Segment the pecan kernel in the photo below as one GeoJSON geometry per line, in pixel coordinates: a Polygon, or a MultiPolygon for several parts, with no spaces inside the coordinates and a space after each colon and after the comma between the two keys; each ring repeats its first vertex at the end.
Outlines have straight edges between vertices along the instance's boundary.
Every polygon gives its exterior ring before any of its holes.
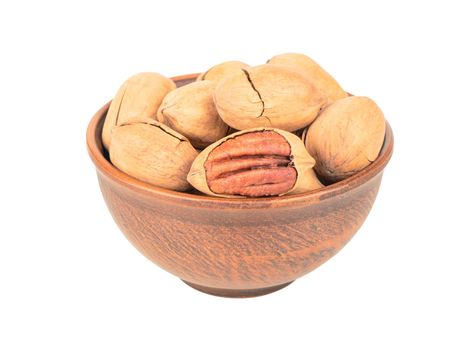
{"type": "Polygon", "coordinates": [[[289,191],[293,188],[297,179],[297,173],[292,163],[290,146],[284,137],[273,131],[260,131],[237,136],[221,144],[211,151],[204,165],[206,173],[206,180],[211,191],[217,194],[238,195],[253,197],[280,195],[289,191]]]}
{"type": "Polygon", "coordinates": [[[275,128],[254,128],[233,133],[207,147],[197,156],[192,165],[187,177],[188,182],[196,189],[211,196],[228,197],[255,197],[272,196],[303,193],[322,187],[313,170],[316,161],[308,153],[299,137],[289,132],[275,128]]]}

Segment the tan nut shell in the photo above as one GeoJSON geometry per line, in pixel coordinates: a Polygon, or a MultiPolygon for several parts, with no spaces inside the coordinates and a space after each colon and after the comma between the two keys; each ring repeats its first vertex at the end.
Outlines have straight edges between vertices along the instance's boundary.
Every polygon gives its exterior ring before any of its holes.
{"type": "Polygon", "coordinates": [[[189,139],[193,146],[197,148],[203,148],[225,136],[229,128],[221,119],[215,107],[213,99],[213,95],[215,84],[209,81],[194,82],[171,91],[166,95],[157,113],[157,120],[167,125],[189,139]]]}
{"type": "Polygon", "coordinates": [[[278,55],[270,59],[267,63],[270,64],[282,65],[296,69],[300,71],[315,84],[315,86],[328,98],[328,103],[332,103],[337,100],[347,96],[346,92],[341,87],[336,80],[311,58],[305,55],[296,53],[286,53],[284,54],[278,55]]]}
{"type": "Polygon", "coordinates": [[[134,75],[124,82],[113,99],[109,108],[102,131],[102,141],[106,149],[109,149],[112,128],[133,118],[150,118],[155,119],[157,110],[161,103],[164,96],[171,90],[176,88],[175,84],[172,80],[157,73],[147,72],[134,75]]]}
{"type": "Polygon", "coordinates": [[[205,72],[202,73],[197,77],[197,81],[206,80],[217,82],[222,79],[226,76],[234,74],[243,68],[250,67],[247,64],[240,61],[227,61],[222,63],[215,65],[205,72]]]}
{"type": "Polygon", "coordinates": [[[325,108],[307,130],[304,136],[305,144],[309,152],[316,160],[316,172],[321,178],[331,182],[342,180],[359,171],[374,161],[377,157],[384,141],[385,131],[385,121],[383,113],[373,100],[366,97],[351,96],[337,101],[325,108]]]}
{"type": "Polygon", "coordinates": [[[204,165],[210,152],[223,143],[232,138],[243,134],[268,130],[276,132],[285,138],[290,145],[291,149],[291,155],[294,166],[297,173],[297,179],[292,189],[286,193],[280,195],[303,193],[323,187],[317,178],[313,169],[315,161],[307,151],[302,141],[295,135],[289,132],[283,130],[272,128],[254,128],[237,132],[227,136],[209,146],[201,152],[199,154],[194,161],[187,177],[188,182],[196,189],[206,194],[213,196],[232,198],[239,198],[243,196],[217,194],[211,191],[207,182],[205,169],[204,165]]]}
{"type": "Polygon", "coordinates": [[[131,120],[115,127],[112,132],[110,148],[110,160],[118,168],[129,175],[145,182],[171,190],[184,191],[190,188],[186,178],[191,165],[198,153],[191,145],[188,140],[165,125],[151,119],[143,119],[139,120],[131,120]]]}
{"type": "Polygon", "coordinates": [[[258,127],[267,127],[278,128],[288,131],[293,131],[305,127],[315,119],[321,107],[326,103],[326,99],[315,87],[310,81],[297,71],[282,66],[272,65],[262,65],[247,69],[243,69],[239,72],[220,81],[215,90],[214,98],[217,110],[224,122],[234,128],[240,130],[258,127]]]}

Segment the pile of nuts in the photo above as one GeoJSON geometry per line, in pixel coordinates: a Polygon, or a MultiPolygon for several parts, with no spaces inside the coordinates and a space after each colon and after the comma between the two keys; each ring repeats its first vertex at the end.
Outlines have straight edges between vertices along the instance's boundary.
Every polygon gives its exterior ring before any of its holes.
{"type": "Polygon", "coordinates": [[[289,53],[276,56],[263,65],[252,67],[238,61],[230,61],[219,64],[198,76],[196,81],[178,88],[172,80],[157,73],[140,73],[129,78],[119,89],[109,108],[102,131],[103,146],[108,150],[111,162],[119,169],[131,176],[153,185],[176,191],[191,191],[192,187],[204,194],[223,197],[259,197],[301,193],[315,190],[353,175],[373,162],[380,152],[385,136],[385,121],[383,113],[375,103],[367,97],[349,96],[334,79],[313,60],[306,55],[289,53]]]}

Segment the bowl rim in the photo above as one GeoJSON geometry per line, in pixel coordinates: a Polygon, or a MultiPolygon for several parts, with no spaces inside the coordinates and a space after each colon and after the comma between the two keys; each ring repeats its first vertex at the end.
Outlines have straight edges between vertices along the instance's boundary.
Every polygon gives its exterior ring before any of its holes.
{"type": "MultiPolygon", "coordinates": [[[[303,204],[311,202],[319,202],[334,197],[352,190],[368,182],[383,171],[392,156],[394,143],[393,131],[386,120],[386,130],[384,142],[381,151],[375,161],[360,171],[346,179],[319,189],[304,193],[278,197],[242,198],[227,198],[207,196],[198,194],[180,192],[166,189],[143,182],[124,173],[110,163],[103,154],[103,148],[101,138],[102,125],[111,102],[109,101],[95,113],[88,125],[86,139],[88,152],[98,172],[120,186],[124,186],[132,190],[149,196],[176,201],[189,205],[201,207],[210,207],[251,208],[255,209],[262,208],[303,204]]],[[[194,79],[200,74],[196,73],[171,77],[176,82],[194,79]]]]}

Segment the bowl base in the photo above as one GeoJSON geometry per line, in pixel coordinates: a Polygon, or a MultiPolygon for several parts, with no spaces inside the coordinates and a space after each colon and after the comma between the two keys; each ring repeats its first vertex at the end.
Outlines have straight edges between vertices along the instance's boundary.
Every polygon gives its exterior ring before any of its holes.
{"type": "Polygon", "coordinates": [[[215,288],[204,286],[199,285],[183,280],[187,285],[201,292],[212,295],[216,296],[232,298],[247,298],[260,296],[272,293],[281,289],[287,286],[293,282],[293,281],[278,285],[269,287],[253,289],[225,289],[215,288]]]}

